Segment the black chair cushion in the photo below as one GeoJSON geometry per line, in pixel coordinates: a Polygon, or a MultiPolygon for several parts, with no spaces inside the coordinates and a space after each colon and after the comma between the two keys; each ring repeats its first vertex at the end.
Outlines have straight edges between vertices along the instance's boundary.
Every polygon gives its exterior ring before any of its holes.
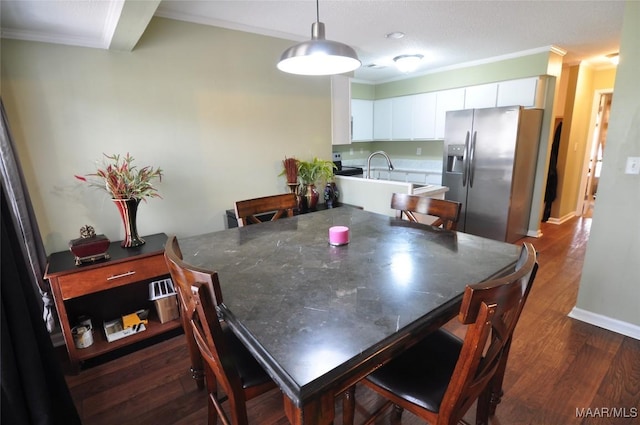
{"type": "Polygon", "coordinates": [[[227,346],[234,359],[243,388],[247,388],[263,384],[269,382],[271,378],[248,350],[237,337],[228,326],[223,323],[222,325],[223,331],[226,337],[227,346]]]}
{"type": "Polygon", "coordinates": [[[384,366],[371,373],[367,379],[379,386],[417,405],[437,413],[459,357],[462,346],[462,340],[444,330],[438,330],[410,349],[384,366]]]}

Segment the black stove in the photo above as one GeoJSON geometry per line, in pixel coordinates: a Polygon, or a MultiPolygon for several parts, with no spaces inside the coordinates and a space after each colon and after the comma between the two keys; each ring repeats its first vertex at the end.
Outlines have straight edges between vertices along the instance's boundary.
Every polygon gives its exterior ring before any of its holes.
{"type": "Polygon", "coordinates": [[[355,167],[345,166],[342,165],[341,161],[334,161],[334,165],[335,164],[337,168],[334,172],[335,175],[346,176],[350,176],[363,175],[363,168],[359,167],[355,167]]]}

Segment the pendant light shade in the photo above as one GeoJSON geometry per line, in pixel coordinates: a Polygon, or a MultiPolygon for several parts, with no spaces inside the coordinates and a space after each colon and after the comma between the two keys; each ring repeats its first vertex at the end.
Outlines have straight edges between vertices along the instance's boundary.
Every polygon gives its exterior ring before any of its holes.
{"type": "Polygon", "coordinates": [[[354,49],[347,45],[337,42],[325,39],[325,33],[324,24],[318,20],[312,24],[312,39],[293,46],[284,51],[277,66],[281,71],[294,74],[305,75],[329,75],[340,74],[352,71],[360,67],[361,63],[354,49]]]}

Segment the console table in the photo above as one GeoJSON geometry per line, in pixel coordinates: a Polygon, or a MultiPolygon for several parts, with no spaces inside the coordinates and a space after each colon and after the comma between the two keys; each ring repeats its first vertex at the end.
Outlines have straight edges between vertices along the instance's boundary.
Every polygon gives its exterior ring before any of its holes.
{"type": "Polygon", "coordinates": [[[120,241],[110,243],[108,250],[110,259],[75,266],[75,256],[69,251],[57,252],[50,255],[44,277],[49,280],[73,372],[78,374],[82,361],[99,356],[129,345],[181,327],[181,321],[177,319],[162,323],[158,320],[153,302],[149,300],[148,284],[153,281],[169,277],[169,272],[164,259],[164,245],[167,239],[166,234],[162,233],[143,237],[147,243],[141,246],[132,248],[121,248],[120,241]],[[104,334],[103,323],[144,308],[149,310],[149,320],[145,330],[109,343],[104,334]],[[71,330],[81,316],[87,316],[91,319],[93,328],[93,344],[85,348],[76,348],[71,330]]]}

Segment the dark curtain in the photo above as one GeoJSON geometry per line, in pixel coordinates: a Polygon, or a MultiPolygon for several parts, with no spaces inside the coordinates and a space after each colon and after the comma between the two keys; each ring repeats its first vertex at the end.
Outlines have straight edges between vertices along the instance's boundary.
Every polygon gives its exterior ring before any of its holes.
{"type": "Polygon", "coordinates": [[[44,280],[44,268],[46,264],[46,256],[40,233],[23,175],[14,147],[2,99],[0,99],[0,178],[10,206],[11,217],[18,234],[22,240],[21,248],[30,272],[30,287],[39,294],[38,300],[48,331],[52,332],[56,326],[55,311],[48,287],[44,280]]]}
{"type": "Polygon", "coordinates": [[[81,423],[63,375],[58,358],[55,353],[49,334],[41,317],[41,313],[36,294],[31,285],[30,271],[23,254],[22,239],[13,225],[5,191],[2,186],[1,207],[1,226],[0,333],[1,355],[0,372],[1,388],[0,423],[10,425],[72,425],[81,423]]]}

